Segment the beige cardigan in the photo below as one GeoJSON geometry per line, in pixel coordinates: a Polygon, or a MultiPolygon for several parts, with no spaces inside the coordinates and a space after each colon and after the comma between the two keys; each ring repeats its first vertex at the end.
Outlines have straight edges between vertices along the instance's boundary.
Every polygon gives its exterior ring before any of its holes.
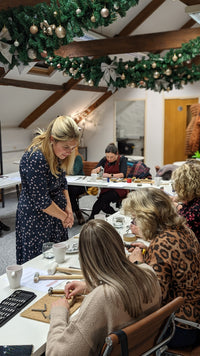
{"type": "MultiPolygon", "coordinates": [[[[134,321],[125,310],[119,296],[112,287],[105,285],[100,285],[87,295],[84,300],[77,315],[73,317],[69,320],[69,314],[67,309],[63,307],[56,307],[52,308],[51,316],[50,329],[48,334],[46,352],[46,356],[98,356],[99,353],[104,343],[105,338],[109,333],[122,327],[134,321]]],[[[158,309],[160,305],[161,294],[159,284],[158,285],[157,292],[152,303],[143,305],[143,310],[144,312],[150,308],[154,310],[158,309]]]]}

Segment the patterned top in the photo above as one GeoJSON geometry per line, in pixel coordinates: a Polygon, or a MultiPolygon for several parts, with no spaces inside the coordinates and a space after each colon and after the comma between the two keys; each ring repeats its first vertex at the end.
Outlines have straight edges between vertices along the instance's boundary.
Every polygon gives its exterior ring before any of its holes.
{"type": "Polygon", "coordinates": [[[200,242],[200,198],[196,198],[185,204],[184,203],[182,209],[179,210],[180,215],[184,216],[186,218],[187,222],[187,224],[192,230],[195,234],[199,242],[200,242]]]}
{"type": "Polygon", "coordinates": [[[158,277],[161,286],[162,294],[162,303],[164,305],[179,296],[183,297],[185,301],[184,305],[180,307],[176,314],[178,317],[197,322],[200,323],[200,258],[199,260],[200,252],[200,246],[192,231],[184,227],[180,228],[176,227],[174,228],[160,233],[152,240],[145,256],[145,262],[152,266],[158,277]]]}
{"type": "Polygon", "coordinates": [[[49,241],[56,242],[65,241],[68,237],[67,229],[63,228],[61,220],[53,217],[42,211],[50,206],[53,200],[62,210],[65,210],[66,204],[66,199],[63,192],[67,187],[67,182],[65,176],[65,172],[60,170],[60,175],[56,178],[51,172],[48,163],[40,150],[37,150],[33,153],[26,151],[23,156],[20,163],[20,172],[22,187],[17,209],[16,220],[16,241],[17,263],[21,264],[35,257],[41,253],[43,243],[49,241]]]}

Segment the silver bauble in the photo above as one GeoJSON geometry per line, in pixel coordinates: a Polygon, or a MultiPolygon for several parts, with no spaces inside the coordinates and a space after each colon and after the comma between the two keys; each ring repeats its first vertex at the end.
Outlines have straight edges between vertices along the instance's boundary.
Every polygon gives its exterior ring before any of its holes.
{"type": "Polygon", "coordinates": [[[60,38],[64,38],[66,35],[66,31],[64,27],[60,25],[57,27],[56,26],[55,32],[57,37],[60,38]]]}
{"type": "Polygon", "coordinates": [[[15,40],[14,42],[14,46],[17,47],[19,46],[19,44],[18,40],[15,40]]]}
{"type": "Polygon", "coordinates": [[[101,13],[100,11],[101,15],[103,18],[107,18],[109,15],[109,11],[105,6],[101,11],[101,13]]]}
{"type": "Polygon", "coordinates": [[[37,58],[37,53],[35,49],[29,48],[31,49],[28,49],[27,53],[29,58],[33,60],[37,58]]]}

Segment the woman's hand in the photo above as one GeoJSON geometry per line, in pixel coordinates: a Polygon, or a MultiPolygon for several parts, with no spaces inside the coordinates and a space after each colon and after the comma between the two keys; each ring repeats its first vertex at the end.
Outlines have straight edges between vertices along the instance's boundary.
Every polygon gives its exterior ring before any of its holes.
{"type": "Polygon", "coordinates": [[[142,262],[143,262],[143,256],[142,251],[140,247],[135,247],[131,253],[128,258],[129,258],[129,261],[133,263],[137,261],[142,262]]]}
{"type": "Polygon", "coordinates": [[[51,308],[58,306],[64,307],[68,309],[69,311],[70,307],[69,304],[66,298],[60,298],[58,299],[52,303],[51,308]]]}
{"type": "Polygon", "coordinates": [[[67,215],[64,221],[62,221],[64,229],[65,228],[67,228],[67,227],[71,228],[73,226],[74,222],[74,216],[72,211],[71,208],[67,207],[66,207],[65,211],[67,214],[67,215]]]}
{"type": "Polygon", "coordinates": [[[73,281],[71,282],[66,284],[65,286],[65,290],[66,298],[68,299],[78,294],[83,294],[87,291],[87,287],[85,282],[83,281],[73,281]]]}
{"type": "Polygon", "coordinates": [[[98,173],[100,172],[101,168],[102,167],[98,167],[94,169],[90,172],[93,173],[99,174],[98,173]]]}
{"type": "Polygon", "coordinates": [[[127,250],[130,252],[131,252],[137,247],[138,247],[142,250],[141,251],[147,248],[147,247],[144,243],[140,242],[135,242],[137,243],[131,243],[131,247],[127,250]]]}

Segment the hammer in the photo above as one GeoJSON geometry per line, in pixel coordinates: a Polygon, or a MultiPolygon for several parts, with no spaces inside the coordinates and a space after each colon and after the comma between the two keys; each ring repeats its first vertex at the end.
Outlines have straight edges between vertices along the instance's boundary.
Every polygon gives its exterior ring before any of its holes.
{"type": "Polygon", "coordinates": [[[76,279],[82,279],[84,278],[83,275],[79,274],[81,275],[42,275],[44,276],[40,275],[37,271],[34,276],[34,282],[36,283],[40,281],[41,280],[61,280],[68,279],[66,280],[73,279],[71,280],[76,279]]]}
{"type": "Polygon", "coordinates": [[[62,293],[62,295],[66,293],[65,292],[64,289],[56,290],[53,289],[53,287],[50,287],[48,290],[48,295],[59,294],[61,295],[62,293]]]}
{"type": "Polygon", "coordinates": [[[56,273],[57,271],[60,272],[68,274],[75,273],[75,274],[77,273],[81,273],[81,270],[80,269],[70,268],[59,267],[57,263],[53,263],[49,269],[48,267],[48,275],[52,275],[56,273]]]}

